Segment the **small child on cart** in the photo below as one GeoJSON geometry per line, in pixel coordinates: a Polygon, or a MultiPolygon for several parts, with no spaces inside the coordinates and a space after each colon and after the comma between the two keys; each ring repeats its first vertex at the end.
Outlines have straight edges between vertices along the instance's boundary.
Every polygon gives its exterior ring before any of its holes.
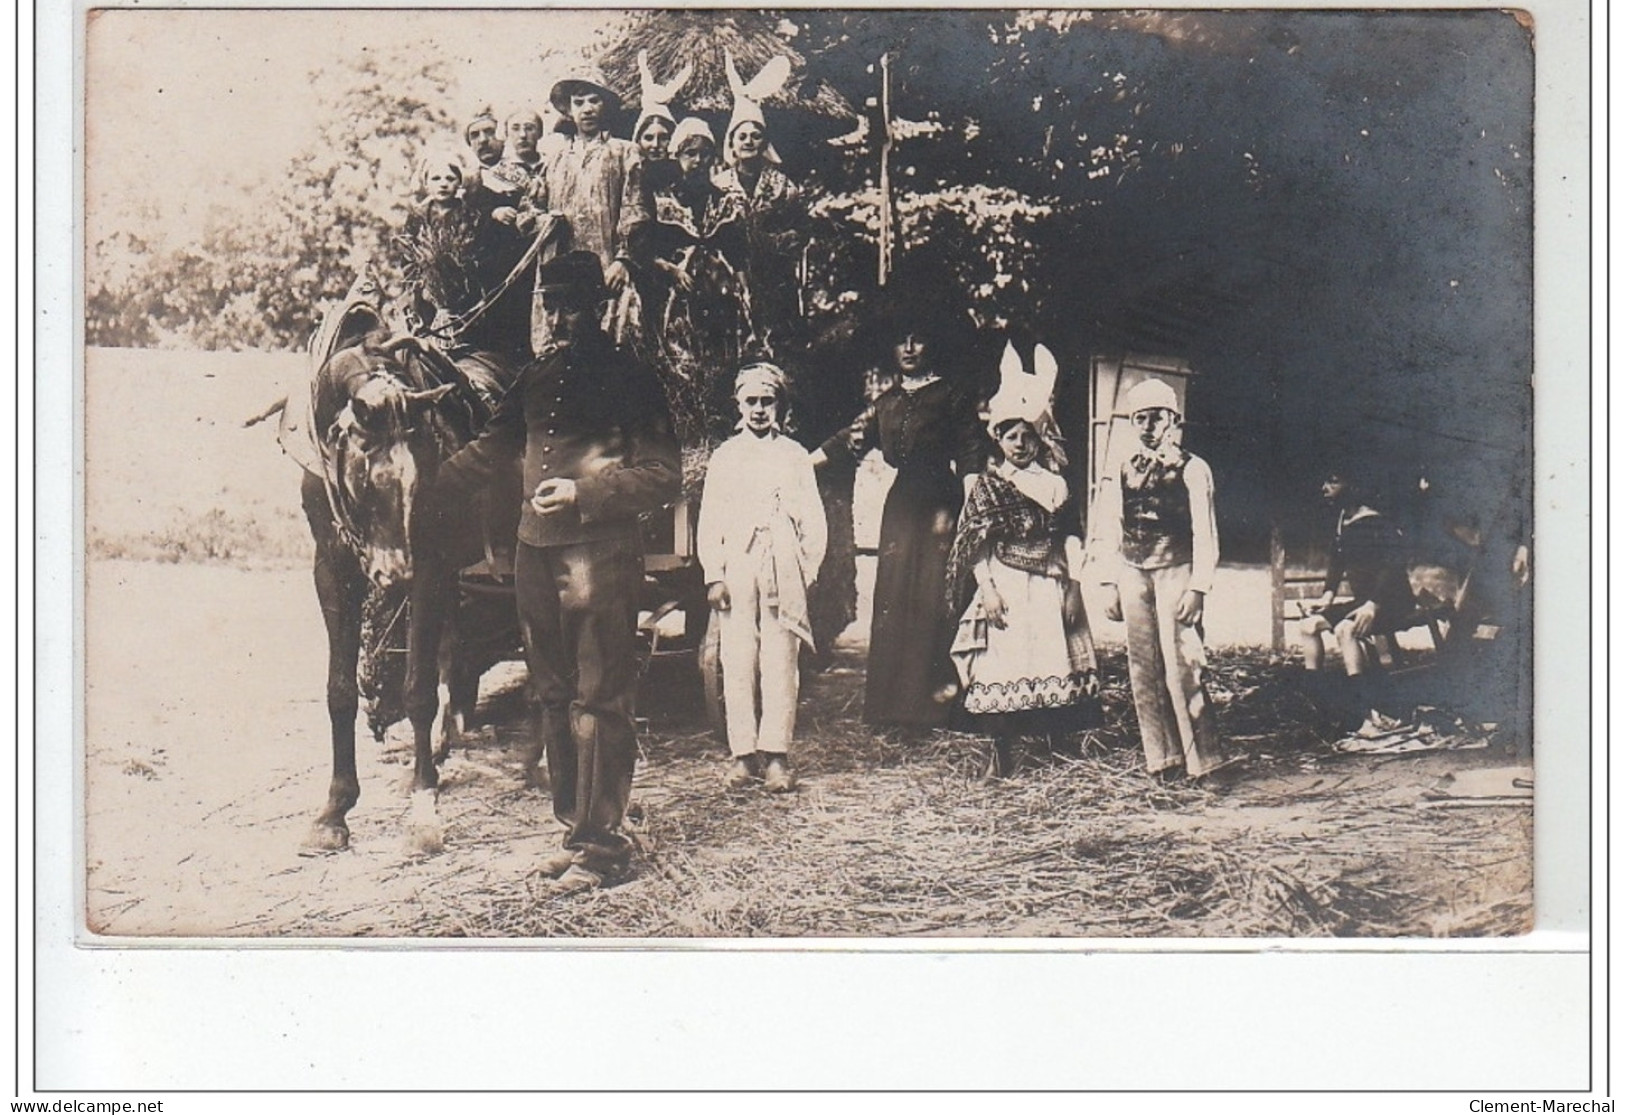
{"type": "Polygon", "coordinates": [[[960,516],[948,566],[949,607],[960,620],[950,654],[958,671],[969,721],[994,737],[987,777],[1003,777],[1013,772],[1015,739],[1042,740],[1051,751],[1062,738],[1100,724],[1098,671],[1081,592],[1083,559],[1076,505],[1059,470],[1065,464],[1064,449],[1050,408],[1057,367],[1046,347],[1035,348],[1035,374],[1026,374],[1013,347],[1008,346],[1001,368],[1001,387],[988,403],[987,428],[995,446],[994,463],[980,473],[960,516]]]}
{"type": "Polygon", "coordinates": [[[708,599],[720,628],[720,651],[728,742],[733,761],[725,781],[730,789],[740,789],[761,778],[768,793],[787,793],[796,785],[788,754],[796,718],[800,647],[813,645],[806,596],[823,559],[827,541],[826,521],[809,453],[785,433],[786,383],[784,372],[770,363],[753,363],[739,370],[734,393],[740,416],[736,434],[717,448],[710,460],[704,481],[698,528],[698,554],[708,586],[708,599]]]}
{"type": "Polygon", "coordinates": [[[1206,781],[1231,764],[1213,724],[1203,681],[1207,666],[1202,627],[1205,598],[1211,592],[1218,559],[1213,476],[1207,462],[1183,449],[1181,408],[1174,390],[1163,381],[1148,378],[1130,389],[1124,404],[1138,440],[1123,460],[1115,484],[1104,485],[1096,510],[1102,561],[1101,581],[1110,588],[1106,616],[1126,623],[1130,683],[1149,774],[1162,781],[1184,777],[1206,781]]]}
{"type": "Polygon", "coordinates": [[[481,236],[481,215],[463,199],[465,169],[459,156],[444,152],[430,152],[418,170],[419,195],[390,245],[393,263],[404,279],[405,313],[415,333],[443,326],[449,317],[467,310],[479,300],[480,292],[475,259],[481,236]]]}

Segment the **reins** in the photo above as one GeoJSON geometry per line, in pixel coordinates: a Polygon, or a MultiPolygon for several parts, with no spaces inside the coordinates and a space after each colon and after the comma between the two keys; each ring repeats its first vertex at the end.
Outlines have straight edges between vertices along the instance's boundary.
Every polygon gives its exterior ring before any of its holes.
{"type": "Polygon", "coordinates": [[[562,218],[554,214],[548,214],[521,258],[494,290],[487,294],[465,313],[450,315],[447,324],[439,329],[425,329],[427,334],[452,343],[489,311],[496,302],[509,292],[536,260],[543,248],[562,225],[562,218]]]}

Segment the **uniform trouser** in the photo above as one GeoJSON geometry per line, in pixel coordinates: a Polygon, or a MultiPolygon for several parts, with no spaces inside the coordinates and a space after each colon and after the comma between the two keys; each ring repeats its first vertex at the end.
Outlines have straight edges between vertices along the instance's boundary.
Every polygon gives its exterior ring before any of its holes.
{"type": "Polygon", "coordinates": [[[635,609],[643,571],[638,543],[622,538],[541,548],[522,543],[517,547],[515,569],[518,611],[534,696],[539,707],[538,728],[547,757],[555,816],[569,827],[564,846],[577,852],[577,863],[599,872],[623,868],[630,857],[630,841],[618,831],[628,805],[637,750],[632,716],[637,676],[635,609]]]}
{"type": "Polygon", "coordinates": [[[1222,746],[1213,727],[1203,683],[1207,659],[1199,626],[1181,624],[1174,618],[1178,603],[1189,582],[1191,567],[1186,564],[1146,571],[1125,565],[1121,575],[1120,594],[1127,635],[1130,682],[1148,770],[1152,773],[1183,765],[1190,776],[1201,776],[1222,760],[1222,746]]]}
{"type": "Polygon", "coordinates": [[[777,605],[768,601],[763,582],[763,568],[772,569],[768,555],[752,551],[753,567],[746,575],[731,577],[725,582],[732,602],[729,609],[719,613],[721,659],[728,740],[731,754],[742,757],[757,751],[786,754],[794,731],[799,687],[799,651],[802,641],[779,621],[777,605]],[[759,696],[760,718],[756,715],[759,696]]]}

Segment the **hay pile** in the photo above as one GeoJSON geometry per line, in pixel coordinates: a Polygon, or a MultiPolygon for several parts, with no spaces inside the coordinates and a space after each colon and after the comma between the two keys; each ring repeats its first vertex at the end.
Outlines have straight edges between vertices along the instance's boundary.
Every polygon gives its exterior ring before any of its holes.
{"type": "MultiPolygon", "coordinates": [[[[1532,911],[1532,816],[1528,809],[1430,810],[1416,808],[1418,763],[1333,757],[1323,741],[1302,742],[1302,721],[1276,722],[1278,734],[1247,745],[1255,756],[1246,781],[1224,794],[1186,785],[1160,786],[1143,777],[1125,689],[1107,689],[1107,725],[1089,736],[1081,758],[1032,757],[1014,779],[992,785],[978,780],[987,741],[961,733],[873,734],[861,725],[861,675],[849,664],[809,681],[801,724],[803,789],[791,797],[724,793],[720,784],[726,759],[685,711],[655,720],[646,736],[630,828],[640,847],[634,879],[600,892],[558,901],[540,896],[533,880],[487,874],[477,893],[426,896],[412,933],[519,937],[904,936],[1352,936],[1508,934],[1527,930],[1532,911]]],[[[1240,655],[1218,662],[1215,695],[1225,730],[1265,726],[1297,697],[1268,657],[1240,655]]],[[[514,823],[545,846],[558,839],[541,798],[504,789],[493,813],[471,800],[462,804],[447,843],[512,840],[514,823]]],[[[517,768],[518,736],[499,761],[517,768]]],[[[1121,663],[1107,660],[1107,678],[1122,678],[1121,663]]]]}

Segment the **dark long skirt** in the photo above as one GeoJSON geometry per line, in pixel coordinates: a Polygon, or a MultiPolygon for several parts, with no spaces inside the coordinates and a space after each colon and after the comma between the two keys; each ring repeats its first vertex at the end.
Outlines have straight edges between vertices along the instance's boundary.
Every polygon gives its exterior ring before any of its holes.
{"type": "Polygon", "coordinates": [[[945,599],[946,566],[960,504],[958,480],[948,471],[919,473],[905,468],[899,473],[887,497],[882,519],[866,684],[865,721],[876,725],[940,726],[947,724],[954,701],[935,699],[941,689],[956,680],[949,654],[956,624],[945,599]]]}
{"type": "Polygon", "coordinates": [[[818,486],[825,513],[828,531],[826,555],[808,595],[809,621],[815,646],[814,665],[821,669],[832,661],[835,640],[855,621],[857,609],[856,547],[853,516],[853,468],[833,461],[818,471],[818,486]]]}

